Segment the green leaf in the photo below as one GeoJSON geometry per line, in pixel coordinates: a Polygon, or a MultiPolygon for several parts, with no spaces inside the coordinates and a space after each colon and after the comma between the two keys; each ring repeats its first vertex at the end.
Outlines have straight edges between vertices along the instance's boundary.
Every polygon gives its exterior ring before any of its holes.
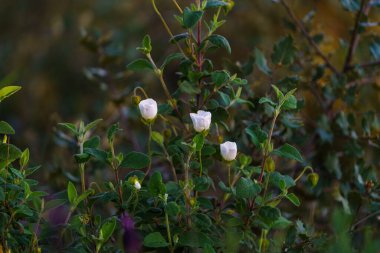
{"type": "Polygon", "coordinates": [[[100,137],[98,136],[94,136],[84,142],[83,147],[86,148],[91,148],[96,149],[100,144],[100,137]]]}
{"type": "Polygon", "coordinates": [[[175,202],[171,201],[173,202],[169,202],[166,207],[165,210],[166,211],[168,215],[174,217],[178,215],[180,211],[180,208],[175,202]]]}
{"type": "Polygon", "coordinates": [[[163,182],[161,173],[159,171],[155,171],[152,175],[148,184],[148,188],[151,194],[156,197],[161,194],[162,195],[166,193],[166,187],[164,183],[163,182]]]}
{"type": "Polygon", "coordinates": [[[89,188],[89,189],[82,193],[76,198],[74,202],[74,206],[77,206],[78,205],[90,195],[94,193],[94,190],[91,188],[89,188]]]}
{"type": "Polygon", "coordinates": [[[278,105],[277,104],[271,100],[272,99],[266,97],[262,97],[261,99],[260,97],[259,103],[261,104],[268,103],[272,106],[274,107],[278,105]]]}
{"type": "Polygon", "coordinates": [[[179,88],[182,92],[189,94],[190,95],[195,95],[200,93],[201,92],[200,88],[195,85],[196,84],[191,83],[188,81],[182,81],[179,88]]]}
{"type": "Polygon", "coordinates": [[[164,137],[159,132],[153,131],[152,134],[152,140],[161,146],[163,146],[164,141],[164,137]]]}
{"type": "Polygon", "coordinates": [[[97,126],[102,120],[103,119],[97,119],[89,123],[85,126],[85,132],[87,132],[91,130],[97,126]]]}
{"type": "Polygon", "coordinates": [[[75,154],[74,156],[76,163],[80,164],[81,163],[85,163],[91,158],[90,154],[86,153],[81,153],[83,154],[75,154]]]}
{"type": "Polygon", "coordinates": [[[20,157],[22,153],[20,149],[13,145],[12,144],[0,143],[0,168],[3,168],[11,163],[20,157]]]}
{"type": "Polygon", "coordinates": [[[226,49],[229,54],[231,54],[231,49],[230,45],[228,41],[225,37],[224,37],[220,35],[214,34],[210,36],[205,40],[208,40],[217,47],[226,49]]]}
{"type": "Polygon", "coordinates": [[[199,133],[201,134],[194,135],[196,136],[193,139],[193,143],[195,146],[195,150],[198,152],[202,150],[204,143],[204,139],[205,139],[203,134],[199,133]]]}
{"type": "Polygon", "coordinates": [[[281,214],[279,209],[269,206],[264,206],[260,208],[259,215],[262,220],[268,224],[272,224],[273,223],[280,218],[281,214]]]}
{"type": "Polygon", "coordinates": [[[260,148],[263,143],[267,140],[268,136],[268,134],[264,131],[262,130],[258,124],[255,124],[245,129],[245,131],[251,138],[251,140],[256,147],[260,148]]]}
{"type": "Polygon", "coordinates": [[[80,133],[78,133],[76,125],[71,123],[59,123],[58,126],[62,127],[70,132],[74,135],[76,136],[80,133]]]}
{"type": "Polygon", "coordinates": [[[157,248],[166,247],[170,244],[167,243],[165,238],[158,232],[153,232],[144,237],[144,241],[143,242],[144,246],[152,248],[157,248]]]}
{"type": "Polygon", "coordinates": [[[186,246],[192,248],[201,248],[205,246],[206,245],[212,245],[212,241],[206,234],[192,230],[191,231],[185,232],[179,236],[179,240],[178,244],[182,246],[186,246]]]}
{"type": "Polygon", "coordinates": [[[120,167],[124,168],[135,169],[141,169],[146,167],[149,165],[150,161],[149,157],[145,154],[143,153],[132,151],[125,156],[120,166],[120,167]]]}
{"type": "Polygon", "coordinates": [[[272,228],[275,229],[285,229],[292,225],[293,223],[289,220],[281,216],[282,217],[280,217],[273,223],[272,228]]]}
{"type": "Polygon", "coordinates": [[[127,67],[128,70],[136,71],[148,69],[153,70],[153,66],[152,65],[148,60],[144,59],[138,59],[128,64],[127,67]]]}
{"type": "Polygon", "coordinates": [[[99,235],[99,239],[100,237],[102,242],[106,242],[112,235],[116,226],[116,219],[115,217],[111,217],[113,218],[109,219],[105,222],[103,224],[100,230],[99,235]]]}
{"type": "Polygon", "coordinates": [[[287,194],[286,197],[289,201],[291,201],[294,205],[298,207],[301,204],[299,198],[293,193],[289,193],[291,194],[287,194]]]}
{"type": "Polygon", "coordinates": [[[297,109],[297,100],[295,96],[294,95],[290,95],[284,102],[282,106],[281,107],[282,109],[287,110],[292,110],[297,109]]]}
{"type": "Polygon", "coordinates": [[[4,121],[0,121],[0,134],[8,135],[12,135],[16,133],[15,132],[13,128],[6,122],[4,121]]]}
{"type": "Polygon", "coordinates": [[[150,36],[149,35],[145,35],[142,41],[141,47],[138,47],[137,50],[138,50],[144,54],[148,54],[152,51],[151,40],[150,36]]]}
{"type": "Polygon", "coordinates": [[[25,168],[27,165],[29,161],[30,155],[29,149],[28,148],[24,150],[21,155],[20,159],[19,163],[20,161],[20,166],[23,168],[25,168]]]}
{"type": "Polygon", "coordinates": [[[177,61],[183,59],[184,57],[182,53],[173,53],[166,57],[162,65],[161,66],[161,70],[164,70],[167,65],[174,61],[177,61]]]}
{"type": "Polygon", "coordinates": [[[212,81],[215,85],[219,87],[220,86],[225,83],[229,80],[230,76],[228,72],[224,70],[220,71],[216,71],[212,72],[211,77],[212,81]]]}
{"type": "Polygon", "coordinates": [[[230,105],[231,101],[231,100],[228,94],[224,93],[225,92],[218,91],[218,93],[221,99],[221,105],[226,107],[230,105]]]}
{"type": "Polygon", "coordinates": [[[274,45],[274,47],[273,52],[271,57],[274,64],[283,65],[287,66],[288,65],[293,64],[296,51],[296,49],[293,44],[293,40],[291,36],[286,36],[288,37],[283,38],[278,42],[274,45]]]}
{"type": "Polygon", "coordinates": [[[294,147],[289,144],[284,144],[284,145],[277,149],[273,151],[272,150],[272,154],[287,158],[296,160],[302,163],[304,161],[299,151],[294,147]]]}
{"type": "Polygon", "coordinates": [[[269,180],[270,184],[277,187],[281,190],[284,190],[284,182],[285,184],[285,188],[287,189],[291,187],[295,186],[295,182],[293,178],[287,175],[283,175],[280,173],[276,171],[276,172],[271,173],[270,179],[269,180]]]}
{"type": "Polygon", "coordinates": [[[210,218],[205,214],[201,213],[197,213],[197,214],[192,215],[192,219],[194,223],[196,226],[197,227],[201,229],[208,229],[212,224],[212,222],[210,218]]]}
{"type": "Polygon", "coordinates": [[[1,102],[6,98],[7,98],[15,93],[21,89],[21,87],[19,86],[6,86],[0,89],[0,102],[1,102]]]}
{"type": "Polygon", "coordinates": [[[240,198],[244,198],[251,199],[257,196],[257,194],[261,191],[261,187],[257,184],[256,184],[250,179],[242,177],[242,178],[239,179],[236,186],[236,196],[240,198]]]}
{"type": "Polygon", "coordinates": [[[117,124],[113,124],[107,131],[107,138],[109,143],[113,143],[116,133],[121,131],[123,130],[119,128],[119,123],[115,123],[117,124]]]}
{"type": "Polygon", "coordinates": [[[267,64],[267,61],[264,55],[259,49],[255,48],[254,54],[255,56],[255,63],[258,68],[264,73],[268,75],[272,74],[271,73],[271,71],[267,64]]]}
{"type": "Polygon", "coordinates": [[[94,148],[84,148],[84,153],[85,153],[89,154],[97,160],[102,162],[104,163],[108,163],[107,158],[108,158],[108,154],[105,151],[94,148]]]}
{"type": "Polygon", "coordinates": [[[283,93],[277,86],[273,85],[272,86],[272,87],[274,90],[276,94],[277,99],[279,102],[283,100],[284,99],[284,95],[283,93]]]}
{"type": "Polygon", "coordinates": [[[204,12],[199,10],[195,11],[193,11],[189,8],[188,7],[184,9],[183,16],[183,23],[185,27],[186,28],[190,29],[194,27],[202,17],[204,12]]]}
{"type": "MultiPolygon", "coordinates": [[[[187,32],[179,34],[173,36],[170,40],[171,43],[177,42],[185,39],[189,38],[189,33],[187,32]]],[[[181,58],[183,57],[181,53],[181,58]]]]}
{"type": "Polygon", "coordinates": [[[228,6],[228,3],[223,1],[217,0],[208,0],[206,6],[206,8],[215,8],[219,7],[228,6]]]}
{"type": "Polygon", "coordinates": [[[73,183],[69,181],[67,189],[68,199],[71,205],[75,205],[74,204],[77,198],[77,191],[73,183]]]}

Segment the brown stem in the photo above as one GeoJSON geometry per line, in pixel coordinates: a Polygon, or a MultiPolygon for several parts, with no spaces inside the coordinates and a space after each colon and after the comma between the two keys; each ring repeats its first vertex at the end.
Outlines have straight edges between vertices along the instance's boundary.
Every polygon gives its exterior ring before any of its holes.
{"type": "Polygon", "coordinates": [[[324,61],[327,67],[335,73],[335,74],[339,74],[339,72],[326,56],[323,53],[316,43],[307,31],[303,24],[297,17],[285,0],[281,0],[281,4],[282,4],[289,15],[298,28],[316,52],[324,61]]]}
{"type": "Polygon", "coordinates": [[[272,144],[271,143],[271,140],[273,133],[276,120],[279,114],[279,111],[276,110],[272,121],[271,128],[269,134],[268,141],[265,148],[264,152],[264,156],[262,161],[261,168],[260,176],[259,177],[258,182],[261,183],[263,178],[264,172],[265,163],[269,155],[268,149],[268,145],[272,144]]]}
{"type": "Polygon", "coordinates": [[[369,7],[368,0],[362,0],[361,3],[359,11],[358,11],[356,16],[354,29],[351,38],[348,52],[343,69],[343,72],[346,72],[348,70],[351,63],[356,50],[359,43],[360,36],[359,31],[360,25],[360,21],[363,14],[367,14],[369,10],[369,7]]]}
{"type": "Polygon", "coordinates": [[[363,68],[367,68],[371,67],[380,66],[380,59],[379,61],[375,61],[366,63],[364,63],[357,65],[351,65],[347,67],[347,70],[355,69],[356,67],[363,68]]]}

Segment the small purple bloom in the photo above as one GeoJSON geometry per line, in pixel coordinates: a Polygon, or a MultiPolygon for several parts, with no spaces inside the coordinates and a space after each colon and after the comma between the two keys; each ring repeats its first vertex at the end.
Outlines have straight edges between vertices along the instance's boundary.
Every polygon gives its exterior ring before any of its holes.
{"type": "Polygon", "coordinates": [[[123,213],[120,218],[122,227],[123,227],[124,231],[123,240],[125,251],[127,253],[137,253],[141,251],[142,246],[141,241],[141,237],[135,228],[135,224],[133,220],[128,214],[129,213],[123,213]]]}

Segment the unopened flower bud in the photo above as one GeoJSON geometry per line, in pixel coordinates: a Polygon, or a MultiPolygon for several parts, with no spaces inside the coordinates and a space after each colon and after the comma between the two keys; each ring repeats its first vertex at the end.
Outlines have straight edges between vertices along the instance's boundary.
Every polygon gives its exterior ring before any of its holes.
{"type": "Polygon", "coordinates": [[[265,162],[264,166],[264,170],[269,173],[274,172],[275,170],[275,163],[273,159],[271,158],[273,157],[268,157],[265,162]]]}
{"type": "Polygon", "coordinates": [[[132,101],[133,105],[137,105],[136,106],[140,103],[141,99],[141,97],[137,95],[133,95],[135,96],[132,96],[132,101]]]}
{"type": "Polygon", "coordinates": [[[140,190],[141,189],[141,185],[139,181],[137,180],[135,180],[134,185],[135,189],[140,190]]]}
{"type": "Polygon", "coordinates": [[[150,98],[143,100],[139,103],[139,107],[141,115],[145,120],[153,120],[156,116],[158,111],[157,102],[154,100],[150,98]]]}
{"type": "Polygon", "coordinates": [[[319,179],[319,175],[318,174],[313,172],[314,173],[310,173],[307,178],[307,179],[310,183],[313,186],[311,187],[315,187],[318,183],[319,179]]]}
{"type": "Polygon", "coordinates": [[[230,142],[228,141],[220,145],[220,148],[221,154],[224,160],[228,161],[232,161],[236,158],[237,152],[237,146],[235,142],[230,142]]]}

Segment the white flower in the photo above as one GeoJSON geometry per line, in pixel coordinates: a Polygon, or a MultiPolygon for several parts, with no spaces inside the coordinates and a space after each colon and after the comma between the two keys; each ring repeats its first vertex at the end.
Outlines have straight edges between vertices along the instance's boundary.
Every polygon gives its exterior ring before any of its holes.
{"type": "Polygon", "coordinates": [[[231,161],[235,159],[237,154],[237,146],[235,142],[230,142],[228,141],[220,145],[220,149],[222,157],[227,161],[231,161]]]}
{"type": "Polygon", "coordinates": [[[155,118],[157,114],[158,110],[157,103],[156,101],[150,98],[143,100],[139,103],[139,105],[140,113],[145,120],[151,120],[155,118]]]}
{"type": "Polygon", "coordinates": [[[140,190],[141,189],[141,185],[137,179],[134,184],[135,189],[140,190]]]}
{"type": "Polygon", "coordinates": [[[211,116],[212,116],[210,112],[200,110],[196,113],[190,113],[190,116],[192,120],[194,128],[196,132],[200,132],[208,130],[210,128],[211,120],[211,116]]]}

